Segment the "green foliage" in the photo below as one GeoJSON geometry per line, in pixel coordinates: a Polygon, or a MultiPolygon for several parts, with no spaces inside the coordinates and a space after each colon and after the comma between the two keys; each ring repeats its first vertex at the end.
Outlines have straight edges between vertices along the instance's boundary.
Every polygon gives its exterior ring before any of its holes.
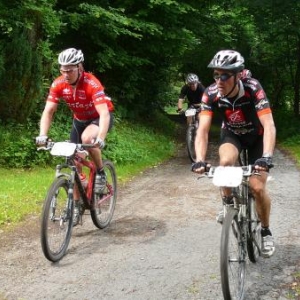
{"type": "Polygon", "coordinates": [[[0,118],[7,121],[9,120],[24,124],[35,109],[40,100],[43,95],[43,85],[42,87],[43,76],[47,75],[49,69],[47,67],[48,60],[51,56],[51,52],[49,48],[49,39],[54,37],[59,31],[60,22],[57,14],[53,13],[52,6],[57,1],[35,0],[25,0],[21,2],[13,0],[0,5],[0,43],[1,47],[0,66],[0,118]],[[10,105],[6,105],[9,101],[10,105]]]}
{"type": "Polygon", "coordinates": [[[5,169],[1,168],[0,195],[0,204],[1,208],[0,213],[0,226],[15,224],[23,220],[24,216],[40,213],[47,188],[54,177],[53,169],[49,170],[49,169],[40,168],[32,170],[12,169],[5,169]]]}
{"type": "MultiPolygon", "coordinates": [[[[158,154],[155,152],[165,151],[163,152],[173,151],[173,138],[176,127],[165,115],[160,112],[155,112],[147,119],[142,119],[138,122],[121,121],[120,117],[116,117],[115,124],[112,130],[108,135],[106,142],[107,146],[104,152],[104,156],[109,158],[118,164],[127,164],[141,159],[141,156],[145,157],[145,145],[141,145],[141,137],[144,144],[146,144],[151,157],[158,154]],[[163,148],[156,144],[160,142],[163,148]]],[[[53,158],[47,153],[37,151],[34,141],[34,139],[38,134],[38,123],[28,122],[27,125],[23,125],[15,123],[7,125],[0,125],[0,146],[3,150],[0,154],[0,166],[8,168],[31,168],[38,165],[43,166],[53,164],[53,158]]],[[[52,140],[57,141],[68,140],[72,122],[71,114],[66,106],[62,105],[56,114],[48,135],[52,140]]]]}
{"type": "MultiPolygon", "coordinates": [[[[23,220],[24,216],[31,214],[40,213],[43,200],[53,178],[55,173],[54,168],[55,164],[60,163],[61,159],[53,159],[50,154],[43,151],[38,153],[27,132],[33,133],[34,124],[29,127],[14,126],[14,128],[0,126],[0,147],[3,149],[4,157],[2,153],[0,157],[1,170],[0,193],[0,227],[23,220]],[[26,166],[30,165],[30,169],[23,169],[21,165],[26,166]],[[38,167],[33,165],[40,163],[38,167]],[[14,166],[19,168],[12,168],[14,166]]],[[[107,138],[107,145],[103,152],[105,157],[112,159],[116,164],[117,176],[120,183],[143,171],[150,166],[155,166],[173,155],[175,148],[175,144],[173,141],[173,134],[176,128],[174,124],[162,113],[155,113],[156,117],[151,124],[158,124],[151,129],[145,122],[137,123],[122,122],[119,118],[117,118],[115,127],[109,134],[107,138]]],[[[67,123],[61,123],[62,117],[58,113],[52,132],[53,136],[57,136],[58,141],[60,133],[63,139],[65,133],[69,131],[67,123]]]]}
{"type": "Polygon", "coordinates": [[[276,126],[277,130],[277,138],[280,142],[281,144],[293,146],[294,145],[300,145],[300,134],[299,130],[300,126],[300,119],[295,117],[292,113],[291,111],[286,111],[282,110],[279,112],[275,111],[274,116],[276,126]]]}

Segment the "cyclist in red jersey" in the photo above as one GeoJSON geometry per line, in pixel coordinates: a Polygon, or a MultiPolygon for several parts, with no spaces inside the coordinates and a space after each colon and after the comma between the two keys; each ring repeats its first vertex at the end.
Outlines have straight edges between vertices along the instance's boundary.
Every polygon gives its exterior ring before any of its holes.
{"type": "MultiPolygon", "coordinates": [[[[207,167],[206,156],[208,141],[208,135],[212,120],[213,111],[217,109],[221,112],[223,119],[221,131],[221,140],[219,150],[220,166],[234,166],[238,159],[240,151],[244,148],[248,148],[249,163],[254,165],[259,174],[250,177],[250,185],[257,204],[257,212],[260,218],[262,227],[262,256],[267,257],[272,256],[275,250],[274,240],[271,232],[269,228],[271,201],[266,189],[266,185],[269,169],[273,167],[272,162],[273,153],[275,146],[276,130],[269,102],[261,85],[256,79],[247,77],[242,77],[242,71],[244,68],[244,59],[238,52],[231,50],[224,50],[218,52],[207,67],[213,69],[213,77],[215,82],[206,89],[203,95],[202,100],[200,118],[200,123],[195,141],[196,155],[196,162],[192,166],[192,171],[199,173],[203,173],[207,167]]],[[[232,197],[230,189],[223,189],[223,201],[227,203],[231,203],[232,197]]],[[[222,223],[222,216],[221,214],[218,221],[222,223]]]]}
{"type": "MultiPolygon", "coordinates": [[[[54,114],[57,109],[60,100],[64,101],[73,113],[73,122],[70,137],[71,142],[78,143],[94,143],[98,145],[98,148],[94,148],[89,150],[90,155],[97,168],[97,172],[95,182],[95,193],[101,193],[106,183],[106,177],[103,168],[101,153],[101,149],[105,147],[105,139],[107,134],[113,123],[113,113],[114,107],[110,98],[104,93],[104,88],[99,80],[93,75],[84,71],[83,65],[84,57],[82,51],[74,48],[70,48],[61,52],[58,57],[58,62],[60,66],[60,70],[61,76],[55,79],[50,88],[45,107],[40,120],[40,131],[39,135],[36,139],[36,145],[44,145],[48,139],[47,134],[51,124],[54,114]]],[[[77,225],[79,220],[79,193],[76,187],[74,191],[75,208],[74,215],[74,225],[77,225]]]]}

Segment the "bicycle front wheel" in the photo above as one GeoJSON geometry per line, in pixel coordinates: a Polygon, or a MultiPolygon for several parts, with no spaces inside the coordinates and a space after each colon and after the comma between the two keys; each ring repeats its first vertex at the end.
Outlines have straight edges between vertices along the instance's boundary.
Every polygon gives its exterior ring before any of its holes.
{"type": "Polygon", "coordinates": [[[104,160],[103,163],[104,171],[106,175],[106,186],[102,194],[93,194],[93,206],[91,210],[91,217],[93,222],[95,226],[101,229],[107,227],[110,223],[112,219],[117,199],[117,179],[115,170],[114,166],[112,162],[108,160],[104,160]]]}
{"type": "Polygon", "coordinates": [[[243,235],[242,231],[241,224],[238,219],[238,212],[235,208],[230,208],[227,213],[222,227],[221,242],[220,268],[221,272],[221,279],[222,289],[223,295],[225,300],[236,300],[234,299],[242,300],[244,295],[245,271],[245,252],[244,248],[243,235]]]}
{"type": "Polygon", "coordinates": [[[196,129],[195,125],[191,124],[190,126],[189,124],[186,134],[186,140],[188,155],[191,161],[192,162],[196,162],[195,144],[195,141],[196,129]]]}
{"type": "Polygon", "coordinates": [[[50,187],[46,196],[42,212],[41,235],[41,244],[44,255],[49,260],[53,262],[59,261],[64,255],[68,247],[71,235],[73,224],[73,201],[68,198],[68,186],[69,186],[67,178],[61,177],[54,180],[54,181],[50,187]]]}
{"type": "Polygon", "coordinates": [[[248,255],[249,259],[252,263],[256,263],[260,255],[261,251],[261,223],[258,217],[256,209],[256,203],[253,197],[254,196],[249,196],[248,203],[248,213],[249,227],[249,231],[247,239],[247,243],[248,255]]]}

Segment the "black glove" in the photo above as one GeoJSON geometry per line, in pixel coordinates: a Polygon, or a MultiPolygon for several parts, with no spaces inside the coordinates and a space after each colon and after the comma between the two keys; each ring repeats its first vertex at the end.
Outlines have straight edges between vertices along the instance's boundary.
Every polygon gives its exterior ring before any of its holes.
{"type": "Polygon", "coordinates": [[[272,163],[272,157],[263,157],[258,159],[257,159],[254,164],[254,166],[259,166],[266,169],[267,171],[271,168],[275,166],[272,163]]]}
{"type": "Polygon", "coordinates": [[[179,109],[179,107],[176,111],[177,113],[181,115],[185,113],[186,112],[182,109],[179,109]]]}
{"type": "Polygon", "coordinates": [[[208,172],[209,170],[210,169],[206,166],[209,165],[205,162],[201,161],[193,163],[192,164],[191,172],[192,170],[193,172],[197,169],[201,168],[202,167],[204,168],[204,172],[208,172]]]}

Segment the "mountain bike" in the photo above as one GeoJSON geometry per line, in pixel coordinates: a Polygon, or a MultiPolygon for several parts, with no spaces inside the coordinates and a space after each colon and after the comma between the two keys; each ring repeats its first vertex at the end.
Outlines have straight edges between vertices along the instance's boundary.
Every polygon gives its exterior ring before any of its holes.
{"type": "Polygon", "coordinates": [[[192,106],[185,111],[185,116],[187,117],[191,117],[192,120],[187,129],[186,134],[186,140],[188,155],[191,161],[192,162],[196,162],[195,143],[195,139],[196,133],[199,123],[199,122],[196,116],[197,116],[201,108],[192,106]]]}
{"type": "Polygon", "coordinates": [[[254,198],[249,187],[249,179],[255,172],[252,165],[237,167],[219,167],[210,169],[208,176],[213,178],[213,183],[219,187],[231,187],[233,196],[233,204],[223,204],[224,214],[224,219],[222,227],[220,253],[220,266],[222,290],[223,294],[225,300],[231,300],[235,299],[242,300],[244,296],[246,269],[247,256],[252,263],[256,263],[261,253],[261,224],[256,212],[256,207],[254,198]]]}
{"type": "Polygon", "coordinates": [[[99,193],[94,193],[94,184],[96,173],[96,168],[93,162],[89,159],[87,149],[95,147],[95,144],[77,144],[69,142],[54,142],[50,141],[44,146],[37,149],[50,151],[51,155],[64,158],[64,163],[56,165],[56,170],[55,177],[46,195],[42,211],[41,222],[41,242],[42,250],[46,258],[53,262],[59,261],[66,253],[70,240],[73,226],[74,204],[74,196],[73,194],[76,183],[80,196],[80,217],[82,225],[82,215],[86,209],[90,210],[90,215],[95,226],[100,229],[106,228],[111,222],[115,208],[117,197],[117,180],[115,168],[112,162],[108,160],[103,160],[103,165],[107,180],[105,189],[99,193]],[[79,171],[82,168],[88,171],[88,181],[86,189],[82,184],[79,171]]]}

